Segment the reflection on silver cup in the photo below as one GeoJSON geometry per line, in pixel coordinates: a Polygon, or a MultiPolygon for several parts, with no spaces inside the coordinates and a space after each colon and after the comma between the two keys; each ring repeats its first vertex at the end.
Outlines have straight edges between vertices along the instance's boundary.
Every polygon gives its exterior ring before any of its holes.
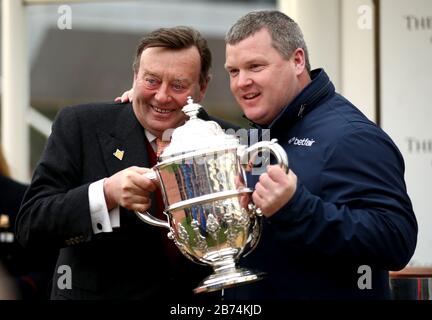
{"type": "Polygon", "coordinates": [[[238,269],[235,264],[241,254],[253,248],[258,241],[260,233],[260,221],[253,211],[242,207],[240,198],[247,195],[231,196],[197,204],[172,211],[170,215],[171,235],[177,246],[185,256],[189,257],[192,261],[204,263],[210,265],[214,268],[215,273],[204,280],[194,292],[212,291],[220,289],[222,285],[226,287],[237,283],[259,279],[260,275],[244,269],[238,269]]]}
{"type": "Polygon", "coordinates": [[[281,166],[288,170],[288,160],[285,151],[274,141],[259,142],[248,148],[240,143],[235,137],[226,135],[215,122],[201,120],[196,117],[200,106],[191,102],[184,108],[191,119],[182,126],[174,130],[171,143],[161,156],[161,161],[153,169],[152,175],[146,174],[150,178],[159,180],[165,204],[165,212],[169,221],[157,219],[146,212],[137,214],[144,222],[169,229],[168,235],[184,255],[195,262],[212,266],[215,272],[202,281],[194,291],[197,293],[218,290],[238,284],[259,280],[264,274],[235,266],[238,259],[252,250],[258,242],[261,234],[261,223],[260,210],[253,205],[251,198],[252,190],[246,187],[246,172],[251,169],[251,164],[259,151],[271,152],[281,166]],[[197,132],[206,139],[199,141],[195,139],[197,132]],[[186,147],[181,141],[190,141],[186,147]]]}

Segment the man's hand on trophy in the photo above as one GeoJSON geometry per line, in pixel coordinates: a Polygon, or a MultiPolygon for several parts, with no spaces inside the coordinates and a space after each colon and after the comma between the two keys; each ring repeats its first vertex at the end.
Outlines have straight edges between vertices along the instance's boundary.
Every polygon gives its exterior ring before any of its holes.
{"type": "Polygon", "coordinates": [[[150,180],[149,178],[145,177],[144,173],[151,171],[151,169],[133,166],[123,170],[104,180],[104,195],[108,210],[112,209],[119,205],[130,210],[141,211],[145,211],[149,209],[151,205],[150,194],[157,189],[157,185],[155,181],[150,180]]]}
{"type": "MultiPolygon", "coordinates": [[[[240,193],[238,196],[241,207],[247,210],[249,208],[248,206],[251,201],[251,197],[250,193],[240,193]]],[[[234,177],[234,181],[237,191],[239,191],[246,188],[245,182],[242,176],[239,175],[234,177]]]]}
{"type": "Polygon", "coordinates": [[[295,192],[297,187],[297,177],[291,169],[287,175],[279,165],[272,165],[267,167],[267,172],[261,175],[253,193],[252,196],[253,201],[256,207],[260,208],[264,216],[270,217],[285,205],[291,199],[295,192]]]}

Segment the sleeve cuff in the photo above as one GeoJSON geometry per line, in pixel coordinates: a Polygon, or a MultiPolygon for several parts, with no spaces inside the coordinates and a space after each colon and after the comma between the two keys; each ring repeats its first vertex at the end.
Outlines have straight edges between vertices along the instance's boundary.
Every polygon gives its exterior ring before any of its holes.
{"type": "Polygon", "coordinates": [[[103,188],[103,184],[105,179],[100,180],[90,184],[88,191],[89,202],[92,227],[94,234],[97,234],[103,232],[112,232],[114,227],[120,227],[119,211],[120,211],[118,206],[109,212],[106,205],[103,188]]]}
{"type": "Polygon", "coordinates": [[[292,198],[277,212],[273,216],[268,219],[271,221],[277,221],[282,220],[286,221],[290,220],[295,220],[300,213],[304,210],[303,198],[306,191],[305,187],[298,181],[296,190],[292,198]]]}
{"type": "Polygon", "coordinates": [[[112,229],[113,228],[121,227],[120,226],[120,207],[118,206],[116,207],[110,211],[109,212],[109,217],[112,229]]]}

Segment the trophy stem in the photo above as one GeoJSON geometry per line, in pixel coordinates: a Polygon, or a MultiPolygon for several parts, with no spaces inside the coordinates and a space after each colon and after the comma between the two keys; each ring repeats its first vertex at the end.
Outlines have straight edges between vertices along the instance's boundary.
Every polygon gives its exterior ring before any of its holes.
{"type": "Polygon", "coordinates": [[[235,262],[233,258],[223,259],[217,266],[214,266],[214,273],[209,276],[202,281],[201,282],[198,287],[194,289],[194,293],[202,293],[215,291],[224,289],[232,287],[236,285],[251,283],[261,279],[265,274],[261,272],[254,272],[250,270],[243,268],[236,267],[235,262]]]}

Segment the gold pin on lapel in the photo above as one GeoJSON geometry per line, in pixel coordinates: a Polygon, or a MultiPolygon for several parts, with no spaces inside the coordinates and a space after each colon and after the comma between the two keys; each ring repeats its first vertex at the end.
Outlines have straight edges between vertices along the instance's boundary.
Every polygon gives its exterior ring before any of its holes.
{"type": "Polygon", "coordinates": [[[118,149],[117,149],[115,153],[112,154],[121,161],[122,160],[124,155],[124,151],[122,151],[118,149]]]}

